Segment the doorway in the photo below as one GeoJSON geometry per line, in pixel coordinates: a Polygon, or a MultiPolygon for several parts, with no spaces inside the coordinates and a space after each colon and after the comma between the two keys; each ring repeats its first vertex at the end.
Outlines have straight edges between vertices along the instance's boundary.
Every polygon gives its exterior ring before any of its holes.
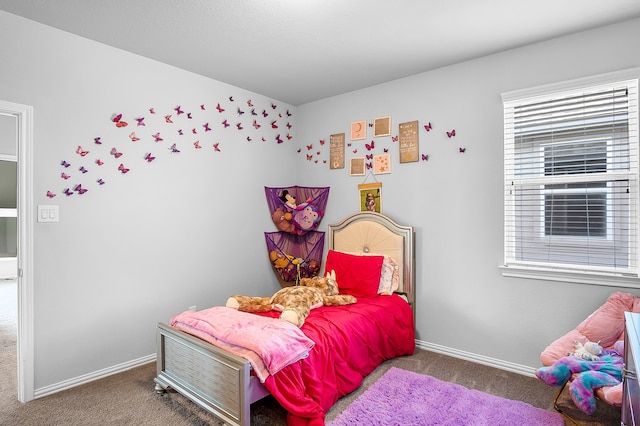
{"type": "Polygon", "coordinates": [[[0,174],[4,183],[4,176],[13,175],[15,180],[8,184],[7,192],[12,192],[13,196],[0,197],[0,253],[0,259],[12,259],[14,263],[7,268],[15,271],[15,291],[11,297],[15,297],[16,336],[15,353],[17,376],[17,394],[19,402],[27,402],[34,399],[34,341],[33,318],[33,237],[32,233],[33,223],[32,157],[33,133],[33,107],[0,100],[0,157],[3,167],[0,174]],[[15,208],[2,206],[14,197],[15,208]]]}

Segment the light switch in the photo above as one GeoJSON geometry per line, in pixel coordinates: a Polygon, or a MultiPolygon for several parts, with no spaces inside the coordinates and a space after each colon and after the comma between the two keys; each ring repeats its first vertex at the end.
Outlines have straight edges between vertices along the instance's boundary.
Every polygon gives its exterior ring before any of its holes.
{"type": "Polygon", "coordinates": [[[38,222],[59,222],[59,206],[55,205],[38,205],[38,222]]]}

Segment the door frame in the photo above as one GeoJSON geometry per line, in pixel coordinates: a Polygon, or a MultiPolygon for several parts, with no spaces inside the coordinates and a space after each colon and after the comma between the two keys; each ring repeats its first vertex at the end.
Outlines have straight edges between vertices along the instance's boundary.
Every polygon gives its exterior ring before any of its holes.
{"type": "Polygon", "coordinates": [[[24,403],[34,399],[35,389],[34,364],[33,263],[33,178],[32,174],[33,120],[33,107],[29,106],[0,100],[0,114],[17,117],[17,125],[17,226],[18,230],[17,245],[17,261],[18,265],[17,288],[18,307],[17,330],[17,358],[18,400],[24,403]]]}

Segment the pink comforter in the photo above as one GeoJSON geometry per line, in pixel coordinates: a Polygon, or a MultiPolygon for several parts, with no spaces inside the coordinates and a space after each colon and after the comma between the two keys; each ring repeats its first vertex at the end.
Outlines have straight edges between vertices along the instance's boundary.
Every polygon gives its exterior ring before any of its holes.
{"type": "MultiPolygon", "coordinates": [[[[400,356],[413,354],[415,349],[413,313],[409,305],[397,295],[360,298],[356,304],[338,307],[323,307],[313,310],[301,329],[315,344],[308,357],[290,365],[266,379],[265,386],[288,412],[287,426],[306,426],[324,425],[325,412],[341,397],[357,389],[361,384],[363,379],[385,360],[400,356]]],[[[271,312],[262,315],[276,317],[279,313],[271,312]]]]}

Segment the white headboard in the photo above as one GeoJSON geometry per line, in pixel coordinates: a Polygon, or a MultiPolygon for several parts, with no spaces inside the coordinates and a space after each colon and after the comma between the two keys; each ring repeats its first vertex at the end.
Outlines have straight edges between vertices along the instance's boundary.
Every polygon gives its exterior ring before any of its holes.
{"type": "Polygon", "coordinates": [[[328,229],[328,244],[329,248],[337,251],[353,253],[367,253],[388,255],[398,263],[400,272],[400,282],[398,292],[404,293],[415,312],[415,289],[414,285],[415,271],[415,247],[413,227],[399,225],[387,216],[373,212],[361,212],[352,215],[335,224],[329,224],[328,229]]]}

